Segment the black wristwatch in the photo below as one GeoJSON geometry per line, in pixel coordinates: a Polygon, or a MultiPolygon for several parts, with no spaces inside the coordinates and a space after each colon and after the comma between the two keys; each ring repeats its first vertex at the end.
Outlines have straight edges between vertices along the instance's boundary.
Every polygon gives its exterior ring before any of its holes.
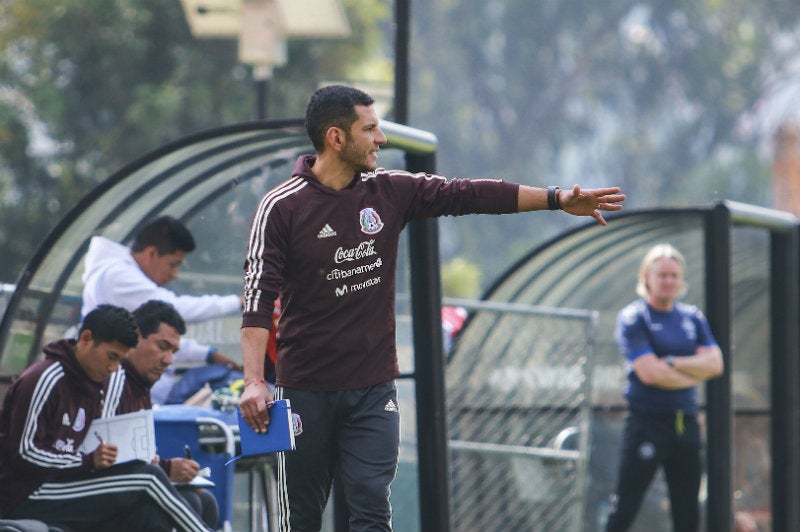
{"type": "Polygon", "coordinates": [[[560,210],[561,207],[560,202],[559,194],[560,188],[556,186],[548,186],[547,189],[547,202],[549,210],[560,210]]]}

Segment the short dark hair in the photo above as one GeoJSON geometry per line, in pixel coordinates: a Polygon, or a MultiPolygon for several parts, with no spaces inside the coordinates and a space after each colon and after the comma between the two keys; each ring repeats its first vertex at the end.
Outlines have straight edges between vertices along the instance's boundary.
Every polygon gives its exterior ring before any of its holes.
{"type": "Polygon", "coordinates": [[[137,345],[139,336],[138,328],[131,313],[123,308],[106,304],[98,306],[87,314],[82,323],[80,333],[86,330],[91,330],[95,345],[104,342],[118,342],[133,349],[137,345]]]}
{"type": "Polygon", "coordinates": [[[181,335],[185,334],[186,330],[185,322],[174,306],[167,302],[156,300],[149,300],[134,310],[133,315],[142,337],[146,337],[157,331],[162,322],[172,327],[181,335]]]}
{"type": "Polygon", "coordinates": [[[195,249],[196,245],[192,235],[185,225],[175,218],[167,215],[162,215],[148,222],[137,231],[131,246],[132,251],[139,252],[150,246],[155,246],[160,256],[181,251],[189,253],[195,249]]]}
{"type": "Polygon", "coordinates": [[[316,150],[321,153],[324,148],[324,140],[327,130],[331,127],[339,127],[349,134],[350,128],[357,118],[355,110],[355,105],[371,106],[375,100],[368,94],[356,88],[340,85],[329,85],[316,90],[312,95],[307,106],[305,120],[305,126],[309,137],[316,150]]]}

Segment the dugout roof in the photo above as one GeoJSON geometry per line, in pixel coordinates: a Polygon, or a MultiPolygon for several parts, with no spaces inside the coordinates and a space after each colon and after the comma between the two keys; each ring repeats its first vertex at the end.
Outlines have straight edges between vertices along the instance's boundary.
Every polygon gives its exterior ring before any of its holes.
{"type": "MultiPolygon", "coordinates": [[[[301,120],[250,122],[201,132],[162,146],[116,172],[88,193],[54,228],[31,259],[18,280],[0,324],[0,380],[7,382],[39,356],[42,345],[61,337],[68,328],[79,322],[82,261],[92,235],[102,235],[119,242],[128,243],[141,224],[155,216],[167,213],[185,222],[197,240],[197,250],[189,256],[179,279],[170,286],[180,293],[240,293],[242,264],[250,219],[261,196],[270,188],[288,178],[298,154],[314,152],[301,120]]],[[[406,153],[429,153],[435,151],[436,137],[431,133],[383,120],[381,126],[389,141],[381,161],[384,166],[404,165],[404,161],[392,161],[406,153]]]]}

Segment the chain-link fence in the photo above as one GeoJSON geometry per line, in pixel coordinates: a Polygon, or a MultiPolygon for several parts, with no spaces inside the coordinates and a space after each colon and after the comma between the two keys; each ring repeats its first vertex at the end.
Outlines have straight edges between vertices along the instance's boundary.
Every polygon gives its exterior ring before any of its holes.
{"type": "Polygon", "coordinates": [[[471,311],[469,321],[449,354],[447,369],[447,388],[453,529],[460,532],[515,531],[571,532],[581,530],[585,497],[591,413],[589,380],[597,317],[595,312],[486,302],[457,302],[471,311]]]}

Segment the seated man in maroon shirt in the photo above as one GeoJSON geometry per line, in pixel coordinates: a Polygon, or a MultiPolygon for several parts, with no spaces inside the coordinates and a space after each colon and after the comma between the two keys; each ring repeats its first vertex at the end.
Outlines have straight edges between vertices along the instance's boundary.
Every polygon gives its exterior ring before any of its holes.
{"type": "Polygon", "coordinates": [[[90,435],[92,420],[101,416],[105,396],[104,385],[139,339],[136,325],[128,310],[108,305],[100,305],[86,315],[77,339],[61,340],[44,346],[44,359],[27,368],[7,391],[0,414],[0,511],[6,517],[14,519],[34,518],[78,530],[112,530],[119,532],[177,529],[196,532],[205,532],[209,530],[183,500],[158,466],[135,460],[117,465],[118,447],[110,442],[103,442],[88,454],[81,451],[82,442],[90,435]]]}
{"type": "MultiPolygon", "coordinates": [[[[137,346],[130,351],[127,358],[122,361],[121,368],[110,377],[103,417],[108,417],[152,408],[150,389],[172,363],[174,354],[179,348],[181,335],[186,332],[186,325],[180,314],[171,304],[157,300],[150,300],[141,305],[132,313],[141,335],[137,346]]],[[[178,491],[211,528],[216,528],[219,515],[216,499],[209,491],[191,486],[179,486],[178,491]]],[[[188,483],[198,475],[200,465],[190,458],[175,457],[170,459],[159,458],[159,464],[175,484],[188,483]]]]}

